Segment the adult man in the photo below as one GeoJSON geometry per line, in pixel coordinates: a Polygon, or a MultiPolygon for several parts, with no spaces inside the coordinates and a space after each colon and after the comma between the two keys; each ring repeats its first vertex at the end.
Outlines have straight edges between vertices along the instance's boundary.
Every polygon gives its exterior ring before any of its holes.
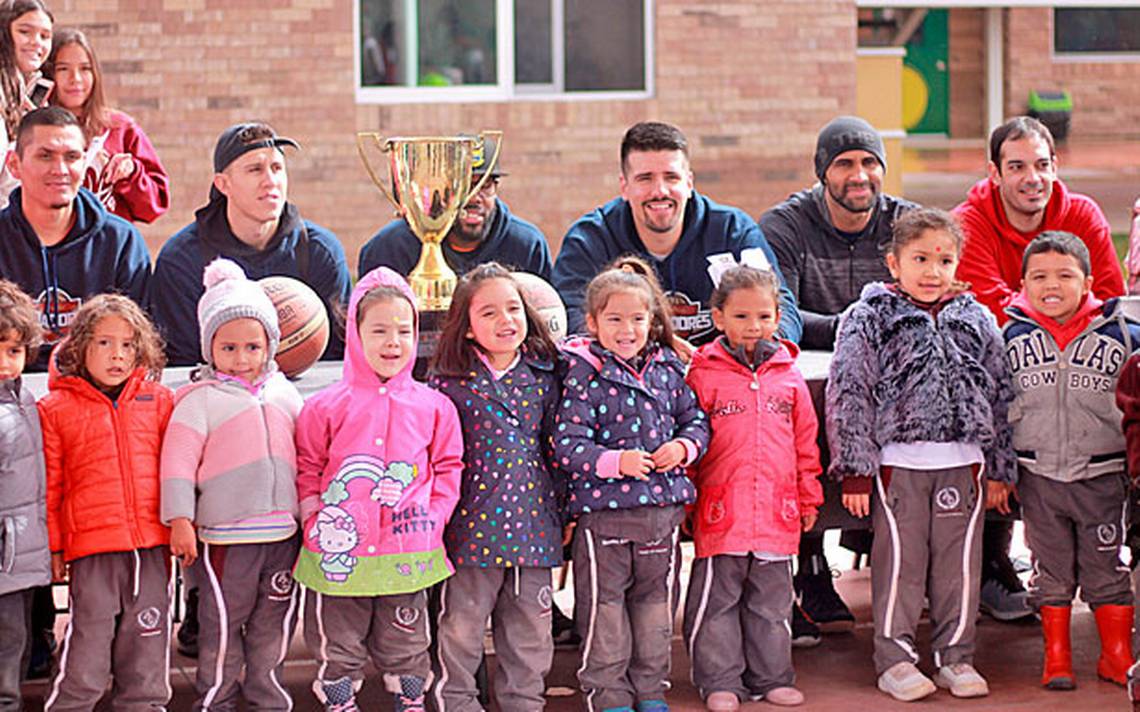
{"type": "MultiPolygon", "coordinates": [[[[852,116],[840,116],[827,123],[818,134],[813,166],[819,182],[770,209],[760,218],[759,225],[774,251],[786,281],[797,302],[803,322],[803,348],[832,350],[841,311],[858,299],[866,283],[891,279],[884,258],[896,217],[916,204],[881,192],[886,167],[885,149],[879,133],[865,120],[852,116]]],[[[798,569],[794,582],[804,616],[795,610],[793,638],[798,645],[810,645],[820,640],[817,624],[827,630],[848,630],[855,624],[853,615],[834,589],[831,571],[824,554],[822,531],[805,533],[801,539],[798,569]]]]}
{"type": "Polygon", "coordinates": [[[36,364],[44,369],[52,345],[67,334],[70,319],[86,298],[105,292],[119,292],[143,303],[150,278],[150,257],[140,233],[128,222],[107,212],[93,194],[81,188],[86,139],[74,116],[62,108],[54,107],[34,110],[23,117],[17,131],[16,150],[8,155],[7,168],[21,183],[0,215],[0,276],[16,283],[37,301],[45,331],[45,345],[36,364]]]}
{"type": "MultiPolygon", "coordinates": [[[[569,333],[581,331],[584,325],[583,303],[586,284],[607,264],[620,255],[637,254],[652,264],[673,306],[674,327],[680,337],[696,344],[711,340],[715,333],[708,301],[714,286],[712,274],[742,260],[779,273],[775,256],[754,220],[738,208],[721,205],[694,191],[686,138],[676,126],[657,122],[641,122],[628,129],[621,144],[620,196],[583,216],[570,227],[554,266],[552,281],[566,305],[569,333]]],[[[783,337],[797,342],[802,325],[791,292],[782,285],[780,332],[783,337]]]]}
{"type": "MultiPolygon", "coordinates": [[[[964,202],[954,209],[962,225],[966,239],[957,274],[1003,324],[1008,318],[1002,310],[1021,289],[1021,266],[1024,249],[1033,238],[1047,230],[1064,230],[1079,236],[1088,247],[1092,261],[1093,293],[1101,299],[1124,294],[1123,274],[1111,238],[1110,226],[1101,210],[1090,197],[1071,192],[1057,177],[1057,161],[1053,138],[1047,127],[1035,119],[1023,116],[1011,119],[990,133],[988,176],[973,186],[964,202]]],[[[989,520],[984,530],[981,608],[999,620],[1014,620],[1034,614],[1025,591],[1008,556],[1012,533],[1012,520],[989,520]]]]}
{"type": "MultiPolygon", "coordinates": [[[[482,189],[473,195],[462,210],[442,243],[445,262],[460,276],[479,264],[494,260],[510,268],[533,273],[549,281],[551,269],[551,257],[546,239],[538,228],[512,214],[505,203],[497,196],[502,177],[508,175],[502,169],[501,156],[482,189]]],[[[358,262],[358,274],[362,276],[378,266],[386,266],[406,276],[418,262],[422,245],[403,219],[396,219],[386,225],[362,247],[358,262]]],[[[472,187],[486,174],[487,161],[495,153],[496,141],[488,139],[483,151],[476,155],[472,168],[472,187]]]]}
{"type": "Polygon", "coordinates": [[[296,278],[308,284],[324,301],[333,332],[323,358],[340,358],[343,354],[343,339],[337,328],[336,306],[348,303],[351,283],[344,252],[335,234],[302,218],[297,207],[287,201],[288,180],[283,147],[300,148],[294,140],[277,135],[267,123],[238,123],[221,132],[214,150],[214,176],[208,204],[195,213],[195,221],[166,241],[157,259],[150,299],[152,312],[167,341],[167,355],[172,365],[193,365],[200,360],[199,334],[196,319],[196,305],[204,290],[201,276],[206,265],[220,255],[239,263],[251,280],[278,274],[296,278]]]}

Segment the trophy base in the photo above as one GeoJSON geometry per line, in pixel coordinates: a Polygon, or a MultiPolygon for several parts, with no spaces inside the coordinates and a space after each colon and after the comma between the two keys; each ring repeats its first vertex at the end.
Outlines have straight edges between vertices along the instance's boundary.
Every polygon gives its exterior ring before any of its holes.
{"type": "Polygon", "coordinates": [[[428,366],[436,350],[444,321],[448,312],[444,310],[424,310],[419,312],[419,333],[417,347],[417,354],[413,370],[413,377],[420,381],[426,381],[428,373],[428,366]]]}

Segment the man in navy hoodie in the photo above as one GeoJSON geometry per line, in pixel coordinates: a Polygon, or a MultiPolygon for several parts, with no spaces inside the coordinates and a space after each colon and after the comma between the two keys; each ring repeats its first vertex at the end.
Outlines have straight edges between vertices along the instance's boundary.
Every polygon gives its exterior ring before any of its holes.
{"type": "MultiPolygon", "coordinates": [[[[498,194],[501,179],[505,174],[500,156],[482,189],[471,197],[442,243],[443,258],[459,277],[479,264],[494,260],[510,268],[532,273],[550,281],[551,258],[546,238],[536,226],[513,215],[498,194]]],[[[396,219],[386,225],[362,247],[358,262],[358,270],[361,277],[376,267],[386,266],[405,276],[414,268],[421,254],[422,243],[411,231],[404,219],[396,219]]],[[[472,187],[486,174],[486,159],[494,155],[496,144],[493,139],[488,139],[483,152],[476,156],[472,171],[472,187]]]]}
{"type": "Polygon", "coordinates": [[[296,205],[288,202],[288,182],[283,146],[298,148],[296,141],[277,135],[270,125],[258,122],[234,124],[221,134],[214,149],[214,177],[208,204],[195,213],[195,221],[170,238],[163,246],[156,261],[150,297],[150,309],[167,342],[167,358],[172,365],[196,365],[201,355],[196,313],[197,302],[205,290],[201,280],[205,266],[219,255],[239,263],[251,280],[277,275],[296,278],[308,284],[324,301],[332,327],[330,341],[322,358],[339,360],[343,354],[343,335],[338,327],[337,307],[348,303],[351,281],[343,248],[334,233],[302,218],[296,205]]]}
{"type": "MultiPolygon", "coordinates": [[[[553,283],[567,306],[569,333],[581,332],[584,325],[583,303],[586,285],[603,267],[619,256],[635,253],[651,263],[672,304],[675,330],[679,336],[696,346],[712,339],[715,334],[709,301],[714,286],[713,275],[740,261],[779,273],[776,258],[755,221],[738,208],[718,204],[694,190],[686,137],[676,126],[657,122],[641,122],[628,129],[621,144],[620,196],[583,216],[570,227],[553,269],[553,283]]],[[[780,276],[781,337],[798,342],[803,327],[793,297],[780,276]]]]}
{"type": "Polygon", "coordinates": [[[13,281],[37,301],[46,337],[35,366],[44,370],[52,346],[67,334],[70,321],[85,299],[107,291],[121,293],[143,304],[150,277],[150,259],[143,237],[129,222],[106,212],[99,200],[85,189],[81,189],[86,141],[82,131],[72,113],[57,107],[34,110],[23,117],[17,130],[16,150],[7,157],[9,171],[22,185],[12,192],[8,206],[0,214],[0,276],[13,281]]]}

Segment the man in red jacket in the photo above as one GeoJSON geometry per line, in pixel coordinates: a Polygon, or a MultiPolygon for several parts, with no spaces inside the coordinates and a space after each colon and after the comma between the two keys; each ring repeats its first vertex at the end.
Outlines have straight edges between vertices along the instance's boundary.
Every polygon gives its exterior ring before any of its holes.
{"type": "MultiPolygon", "coordinates": [[[[1021,289],[1021,268],[1024,249],[1030,241],[1046,230],[1064,230],[1079,236],[1089,249],[1092,263],[1093,292],[1100,300],[1124,294],[1123,273],[1111,239],[1110,226],[1098,205],[1090,197],[1072,192],[1057,177],[1057,160],[1053,138],[1048,128],[1035,119],[1023,116],[1011,119],[990,133],[988,177],[973,185],[965,201],[954,209],[966,238],[956,277],[968,283],[980,302],[990,308],[1001,325],[1008,319],[1003,309],[1021,289]]],[[[1010,621],[1033,615],[1028,598],[1009,558],[1013,521],[989,519],[984,527],[981,608],[997,620],[1010,621]]]]}

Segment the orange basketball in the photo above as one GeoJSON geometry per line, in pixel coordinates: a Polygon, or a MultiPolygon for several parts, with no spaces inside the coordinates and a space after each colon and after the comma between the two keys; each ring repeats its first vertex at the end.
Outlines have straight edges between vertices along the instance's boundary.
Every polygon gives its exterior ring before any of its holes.
{"type": "Polygon", "coordinates": [[[276,308],[281,336],[275,360],[283,373],[290,378],[296,377],[312,366],[324,352],[329,340],[330,327],[325,307],[319,296],[307,285],[296,279],[283,276],[269,276],[258,281],[276,308]]]}
{"type": "Polygon", "coordinates": [[[534,309],[545,323],[551,336],[556,342],[566,336],[567,316],[565,307],[557,291],[547,282],[537,275],[519,271],[511,274],[521,287],[528,304],[534,309]]]}

